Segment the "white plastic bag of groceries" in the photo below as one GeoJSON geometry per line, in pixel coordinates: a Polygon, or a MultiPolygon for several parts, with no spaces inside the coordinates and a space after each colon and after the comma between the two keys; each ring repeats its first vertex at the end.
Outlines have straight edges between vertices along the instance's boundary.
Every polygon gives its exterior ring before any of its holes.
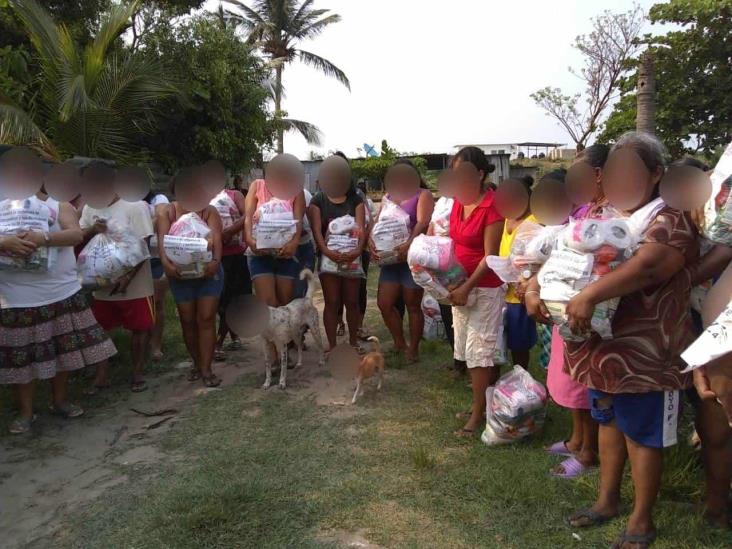
{"type": "Polygon", "coordinates": [[[494,387],[489,387],[486,391],[486,427],[480,438],[485,444],[491,446],[511,443],[526,437],[539,431],[542,427],[546,418],[547,392],[544,386],[533,378],[527,371],[517,364],[512,370],[501,377],[494,387]]]}
{"type": "Polygon", "coordinates": [[[149,250],[144,240],[110,220],[106,233],[100,233],[91,238],[79,254],[77,261],[77,266],[82,286],[89,288],[104,288],[112,286],[141,263],[150,258],[149,250]]]}
{"type": "MultiPolygon", "coordinates": [[[[354,216],[346,215],[333,219],[329,224],[325,238],[327,248],[335,252],[344,253],[354,252],[358,248],[361,232],[354,216]]],[[[337,263],[323,254],[320,259],[320,272],[347,277],[363,278],[365,275],[360,254],[353,261],[342,263],[337,263]]]]}
{"type": "Polygon", "coordinates": [[[253,218],[253,235],[258,250],[263,251],[267,250],[274,254],[288,243],[294,236],[297,229],[291,202],[274,198],[269,201],[258,206],[253,218]]]}
{"type": "Polygon", "coordinates": [[[379,256],[378,264],[382,266],[397,263],[398,259],[395,250],[398,246],[408,241],[410,236],[409,223],[410,219],[408,214],[398,205],[384,196],[382,203],[378,221],[373,227],[371,237],[375,248],[379,256]]]}
{"type": "Polygon", "coordinates": [[[507,334],[505,330],[505,321],[507,308],[503,306],[501,320],[497,334],[496,345],[494,352],[493,361],[494,365],[502,366],[508,364],[509,362],[507,343],[507,334]]]}
{"type": "Polygon", "coordinates": [[[444,325],[439,304],[436,299],[428,294],[425,294],[422,299],[421,306],[425,321],[423,335],[426,340],[438,340],[443,339],[445,335],[444,330],[444,325]]]}
{"type": "Polygon", "coordinates": [[[212,259],[208,238],[211,230],[196,213],[189,213],[180,217],[170,228],[169,234],[165,235],[163,245],[166,255],[176,266],[182,277],[187,279],[203,277],[206,266],[212,259]]]}
{"type": "Polygon", "coordinates": [[[730,143],[724,152],[711,175],[712,193],[704,208],[704,235],[713,242],[728,246],[732,246],[732,143],[730,143]]]}
{"type": "MultiPolygon", "coordinates": [[[[44,202],[35,196],[20,200],[0,200],[0,236],[9,236],[21,234],[27,231],[47,232],[55,221],[53,212],[44,202]]],[[[33,253],[26,257],[18,257],[0,254],[0,271],[7,270],[45,272],[50,268],[53,256],[49,248],[44,246],[36,249],[33,253]]]]}
{"type": "MultiPolygon", "coordinates": [[[[222,229],[226,230],[242,218],[241,214],[233,198],[227,192],[224,188],[209,204],[214,206],[219,214],[222,222],[222,229]]],[[[241,242],[241,231],[233,235],[227,244],[229,246],[238,246],[241,242]]]]}

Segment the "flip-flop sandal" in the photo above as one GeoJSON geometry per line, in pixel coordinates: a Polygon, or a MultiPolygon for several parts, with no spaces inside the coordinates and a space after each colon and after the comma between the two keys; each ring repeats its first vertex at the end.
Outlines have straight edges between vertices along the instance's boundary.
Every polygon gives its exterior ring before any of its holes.
{"type": "Polygon", "coordinates": [[[84,410],[79,406],[71,403],[67,403],[60,407],[54,406],[53,405],[49,407],[50,413],[53,415],[61,417],[65,419],[71,419],[79,417],[84,414],[84,410]]]}
{"type": "Polygon", "coordinates": [[[623,530],[619,536],[615,540],[611,546],[611,549],[621,549],[624,543],[628,543],[636,545],[638,549],[644,549],[649,547],[657,539],[657,533],[655,529],[645,534],[628,534],[626,530],[623,530]]]}
{"type": "Polygon", "coordinates": [[[214,360],[218,362],[221,362],[226,360],[226,355],[224,351],[220,349],[216,349],[214,352],[214,360]]]}
{"type": "Polygon", "coordinates": [[[111,383],[100,385],[92,385],[83,390],[83,394],[86,396],[93,396],[97,395],[103,391],[111,388],[111,383]]]}
{"type": "Polygon", "coordinates": [[[575,456],[571,456],[557,466],[563,468],[564,472],[562,473],[556,472],[556,470],[551,472],[551,475],[556,478],[571,479],[577,478],[595,469],[595,467],[590,466],[586,466],[579,461],[575,456]]]}
{"type": "Polygon", "coordinates": [[[203,383],[207,388],[213,388],[218,387],[221,383],[221,379],[216,376],[217,375],[212,374],[212,375],[206,377],[202,377],[203,383]]]}
{"type": "Polygon", "coordinates": [[[146,391],[148,388],[147,384],[145,380],[137,380],[139,381],[132,380],[131,383],[131,391],[134,393],[138,393],[146,391]]]}
{"type": "Polygon", "coordinates": [[[573,528],[588,528],[600,526],[616,518],[619,515],[607,516],[603,515],[589,508],[579,511],[566,518],[567,525],[573,528]],[[587,522],[582,524],[573,524],[582,519],[587,519],[587,522]]]}
{"type": "Polygon", "coordinates": [[[552,455],[567,456],[571,456],[574,454],[567,448],[566,441],[558,441],[547,447],[545,449],[546,452],[552,455]]]}
{"type": "Polygon", "coordinates": [[[454,435],[459,438],[474,438],[476,434],[476,430],[474,429],[470,429],[460,428],[454,432],[454,435]]]}
{"type": "Polygon", "coordinates": [[[9,426],[9,433],[16,435],[26,434],[26,433],[30,432],[32,424],[36,420],[37,416],[34,414],[31,418],[19,417],[12,421],[9,426]]]}
{"type": "Polygon", "coordinates": [[[236,351],[240,350],[244,347],[243,346],[242,342],[238,339],[237,340],[233,340],[228,344],[226,348],[227,350],[236,351]]]}
{"type": "Polygon", "coordinates": [[[194,367],[189,370],[187,377],[187,381],[192,382],[194,382],[200,379],[201,379],[201,375],[197,368],[194,367]]]}

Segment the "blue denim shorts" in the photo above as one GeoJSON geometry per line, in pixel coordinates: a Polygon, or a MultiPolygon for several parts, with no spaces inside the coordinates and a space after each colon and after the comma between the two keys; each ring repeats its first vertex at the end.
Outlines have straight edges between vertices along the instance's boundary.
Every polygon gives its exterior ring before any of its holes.
{"type": "Polygon", "coordinates": [[[219,298],[223,290],[224,284],[224,274],[223,267],[220,265],[217,273],[212,278],[186,279],[169,279],[169,287],[177,304],[194,301],[200,298],[213,297],[219,298]]]}
{"type": "Polygon", "coordinates": [[[509,350],[520,351],[527,351],[533,348],[537,342],[537,333],[535,321],[529,317],[524,305],[517,303],[506,303],[505,327],[507,342],[507,346],[509,350]]]}
{"type": "MultiPolygon", "coordinates": [[[[315,273],[315,263],[316,259],[314,246],[312,242],[308,242],[301,245],[297,248],[296,258],[299,262],[299,266],[300,270],[305,269],[309,269],[315,273]]],[[[306,280],[299,280],[299,272],[295,285],[295,298],[302,298],[306,294],[308,285],[306,280]]]]}
{"type": "Polygon", "coordinates": [[[158,280],[162,278],[164,274],[164,270],[160,258],[151,258],[150,262],[151,266],[152,275],[154,280],[158,280]]]}
{"type": "Polygon", "coordinates": [[[261,276],[273,276],[279,278],[298,279],[302,267],[297,257],[286,259],[277,257],[270,255],[254,255],[248,257],[248,265],[251,279],[253,280],[261,276]]]}
{"type": "Polygon", "coordinates": [[[379,284],[388,283],[397,284],[408,289],[419,289],[420,287],[414,280],[407,263],[406,262],[383,266],[380,268],[379,284]]]}

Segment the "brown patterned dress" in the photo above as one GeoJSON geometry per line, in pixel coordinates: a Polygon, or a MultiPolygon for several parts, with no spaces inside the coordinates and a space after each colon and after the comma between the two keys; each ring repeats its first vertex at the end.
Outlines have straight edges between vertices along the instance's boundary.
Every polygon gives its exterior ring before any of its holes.
{"type": "MultiPolygon", "coordinates": [[[[691,279],[686,267],[659,286],[644,289],[622,298],[613,321],[613,340],[603,340],[596,334],[582,342],[565,342],[565,370],[576,380],[589,388],[611,393],[640,393],[683,389],[691,386],[691,376],[680,372],[686,367],[679,355],[694,339],[690,314],[690,301],[691,279]]],[[[661,210],[649,226],[643,242],[665,244],[684,254],[688,268],[699,256],[698,232],[689,215],[666,206],[661,210]]]]}

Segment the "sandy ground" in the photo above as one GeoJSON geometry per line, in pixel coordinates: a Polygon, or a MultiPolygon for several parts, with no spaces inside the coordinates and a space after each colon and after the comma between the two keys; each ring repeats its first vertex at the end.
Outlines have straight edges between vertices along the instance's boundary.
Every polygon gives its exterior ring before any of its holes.
{"type": "MultiPolygon", "coordinates": [[[[36,423],[31,436],[5,437],[0,441],[0,519],[1,545],[7,549],[25,547],[53,547],[64,535],[64,519],[82,507],[90,504],[106,490],[129,480],[130,472],[149,471],[153,475],[157,461],[184,458],[165,454],[160,443],[165,434],[195,413],[194,403],[211,391],[228,390],[243,374],[258,373],[257,386],[263,381],[264,371],[259,342],[255,339],[246,342],[244,351],[230,353],[226,363],[214,368],[223,381],[219,389],[206,389],[199,383],[188,383],[185,378],[191,363],[180,363],[170,372],[148,380],[150,389],[144,393],[134,394],[121,390],[108,406],[90,409],[82,419],[66,421],[43,414],[36,423]]],[[[288,371],[288,393],[301,397],[314,398],[318,405],[342,407],[347,414],[354,386],[353,379],[359,357],[345,344],[334,351],[326,368],[318,367],[316,354],[312,350],[305,353],[303,368],[288,371]]],[[[335,537],[348,546],[369,547],[359,535],[348,536],[336,532],[327,537],[331,540],[335,537]]],[[[269,391],[280,391],[275,384],[269,391]]]]}

